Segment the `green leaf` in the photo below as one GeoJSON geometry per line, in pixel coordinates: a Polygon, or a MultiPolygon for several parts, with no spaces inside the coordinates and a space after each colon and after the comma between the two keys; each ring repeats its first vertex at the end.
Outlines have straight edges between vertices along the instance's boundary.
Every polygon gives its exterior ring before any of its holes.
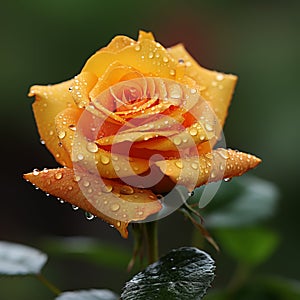
{"type": "Polygon", "coordinates": [[[0,275],[26,275],[39,274],[42,268],[47,260],[47,255],[38,250],[24,245],[2,241],[0,241],[0,275]]]}
{"type": "Polygon", "coordinates": [[[217,239],[224,250],[230,255],[237,260],[243,263],[254,265],[258,264],[264,261],[273,253],[277,246],[279,241],[279,237],[275,232],[259,227],[250,227],[252,228],[230,229],[219,229],[214,232],[217,239]]]}
{"type": "Polygon", "coordinates": [[[211,202],[207,206],[204,211],[200,208],[201,206],[202,197],[205,187],[203,187],[196,189],[193,196],[188,199],[187,204],[193,209],[204,216],[205,222],[205,226],[208,228],[216,228],[233,227],[248,226],[264,220],[270,217],[274,214],[279,196],[277,188],[270,182],[249,175],[245,175],[241,177],[235,178],[230,182],[222,183],[217,193],[211,202]]]}
{"type": "Polygon", "coordinates": [[[119,296],[111,291],[104,289],[93,289],[89,290],[81,290],[69,292],[64,292],[54,299],[56,300],[118,300],[119,296]]]}
{"type": "Polygon", "coordinates": [[[195,300],[202,299],[214,278],[214,272],[215,268],[213,259],[206,253],[196,248],[190,247],[184,247],[172,250],[158,261],[150,265],[143,271],[134,276],[130,281],[126,283],[121,296],[121,300],[138,300],[159,299],[186,300],[195,300]]]}

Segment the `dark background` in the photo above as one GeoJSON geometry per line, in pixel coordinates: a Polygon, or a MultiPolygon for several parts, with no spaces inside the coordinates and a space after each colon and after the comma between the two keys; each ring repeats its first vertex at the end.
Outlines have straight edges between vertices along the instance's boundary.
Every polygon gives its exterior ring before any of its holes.
{"type": "MultiPolygon", "coordinates": [[[[22,179],[22,173],[30,171],[34,168],[56,167],[57,163],[40,143],[31,109],[32,100],[26,97],[30,85],[55,83],[68,79],[79,73],[87,58],[110,41],[113,36],[121,34],[136,38],[139,29],[153,32],[157,40],[167,47],[182,41],[193,56],[205,67],[239,75],[239,80],[224,131],[228,147],[239,149],[255,154],[263,159],[263,164],[252,173],[277,184],[282,194],[276,217],[268,224],[281,234],[281,241],[277,252],[261,268],[266,271],[291,278],[300,279],[299,202],[299,118],[300,105],[299,96],[299,55],[300,51],[299,32],[300,20],[299,16],[300,2],[284,1],[216,1],[131,1],[63,0],[41,1],[36,0],[18,1],[2,1],[0,12],[0,30],[1,36],[0,53],[1,79],[0,83],[1,101],[0,119],[1,137],[1,180],[0,239],[19,242],[38,247],[46,237],[79,236],[90,236],[114,243],[123,251],[130,251],[133,240],[123,240],[115,230],[99,220],[90,222],[85,219],[82,212],[73,212],[69,205],[60,203],[54,198],[36,190],[22,179]]],[[[63,289],[106,287],[119,291],[128,275],[124,272],[90,264],[76,263],[53,257],[44,271],[63,289]]],[[[176,246],[189,244],[191,226],[175,214],[160,222],[162,253],[176,246]]],[[[13,295],[11,299],[50,299],[52,295],[32,279],[0,279],[0,295],[13,295]]],[[[218,271],[220,276],[231,271],[223,269],[218,271]]]]}

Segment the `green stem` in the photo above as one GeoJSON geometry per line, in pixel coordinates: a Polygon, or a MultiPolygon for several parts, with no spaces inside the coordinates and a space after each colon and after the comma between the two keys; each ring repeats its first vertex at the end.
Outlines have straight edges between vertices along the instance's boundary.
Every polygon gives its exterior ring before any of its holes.
{"type": "Polygon", "coordinates": [[[40,273],[36,275],[37,279],[42,283],[51,291],[56,295],[62,294],[61,293],[61,291],[53,284],[40,273]]]}
{"type": "Polygon", "coordinates": [[[148,264],[152,264],[153,262],[157,261],[159,257],[158,252],[158,230],[157,221],[151,221],[153,222],[148,222],[144,224],[145,226],[145,232],[147,244],[148,256],[148,264]]]}

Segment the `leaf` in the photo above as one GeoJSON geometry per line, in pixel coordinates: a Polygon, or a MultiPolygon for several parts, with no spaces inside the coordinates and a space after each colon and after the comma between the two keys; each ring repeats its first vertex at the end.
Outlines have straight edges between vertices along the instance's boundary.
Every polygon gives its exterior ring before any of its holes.
{"type": "Polygon", "coordinates": [[[183,247],[181,248],[172,250],[158,261],[150,265],[143,271],[134,276],[130,281],[126,283],[121,296],[121,300],[136,300],[159,299],[197,300],[202,299],[214,278],[214,272],[215,268],[213,259],[206,253],[196,248],[190,247],[183,247]]]}
{"type": "Polygon", "coordinates": [[[89,290],[81,290],[69,292],[64,292],[54,299],[56,300],[118,300],[119,296],[111,291],[104,289],[93,289],[89,290]]]}
{"type": "Polygon", "coordinates": [[[47,260],[47,255],[44,253],[38,250],[24,245],[2,241],[0,241],[0,275],[26,275],[39,274],[42,268],[47,260]]]}
{"type": "Polygon", "coordinates": [[[201,188],[195,190],[194,195],[187,200],[187,204],[204,216],[205,226],[209,228],[218,228],[243,226],[247,226],[269,218],[274,214],[279,195],[277,188],[269,182],[249,175],[244,175],[243,177],[235,178],[230,182],[221,184],[220,188],[214,198],[204,211],[199,208],[199,201],[204,201],[201,198],[205,187],[201,188]]]}
{"type": "Polygon", "coordinates": [[[234,258],[239,261],[247,264],[254,265],[258,264],[264,261],[272,254],[279,242],[279,238],[277,234],[270,230],[264,228],[258,227],[251,227],[253,228],[230,229],[219,229],[214,232],[217,239],[224,250],[230,255],[234,258]]]}

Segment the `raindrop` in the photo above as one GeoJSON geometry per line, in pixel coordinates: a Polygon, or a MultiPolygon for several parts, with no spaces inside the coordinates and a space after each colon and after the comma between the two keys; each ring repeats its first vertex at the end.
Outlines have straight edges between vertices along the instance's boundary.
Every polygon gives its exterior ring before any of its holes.
{"type": "Polygon", "coordinates": [[[175,162],[175,164],[178,168],[182,169],[183,167],[182,161],[179,160],[175,162]]]}
{"type": "Polygon", "coordinates": [[[169,61],[168,57],[164,56],[166,57],[163,57],[163,62],[167,63],[169,61]]]}
{"type": "Polygon", "coordinates": [[[178,137],[175,137],[173,141],[176,146],[179,146],[180,145],[182,141],[180,137],[176,136],[178,137]]]}
{"type": "Polygon", "coordinates": [[[63,174],[59,172],[55,174],[54,177],[58,180],[60,180],[63,176],[63,174]]]}
{"type": "Polygon", "coordinates": [[[96,144],[93,142],[88,142],[86,146],[87,150],[92,153],[94,153],[98,152],[98,148],[97,144],[96,144]]]}
{"type": "Polygon", "coordinates": [[[44,173],[48,173],[50,171],[46,168],[44,168],[43,171],[44,173]]]}
{"type": "Polygon", "coordinates": [[[110,160],[111,159],[107,156],[103,155],[101,155],[100,159],[102,164],[106,165],[109,164],[110,160]]]}
{"type": "Polygon", "coordinates": [[[88,187],[90,184],[90,182],[88,181],[84,181],[83,184],[84,187],[88,187]]]}
{"type": "Polygon", "coordinates": [[[213,126],[211,124],[207,123],[205,123],[205,127],[207,131],[213,131],[213,126]]]}
{"type": "Polygon", "coordinates": [[[113,203],[110,207],[111,211],[115,212],[119,210],[120,209],[120,205],[117,203],[113,203]]]}
{"type": "Polygon", "coordinates": [[[141,46],[140,45],[136,45],[135,48],[136,51],[140,51],[141,50],[141,46]]]}
{"type": "Polygon", "coordinates": [[[175,75],[175,70],[171,69],[169,72],[170,75],[173,76],[175,75]]]}
{"type": "Polygon", "coordinates": [[[94,215],[89,212],[85,212],[85,218],[88,220],[92,220],[96,217],[94,215]]]}
{"type": "Polygon", "coordinates": [[[76,131],[76,126],[74,125],[70,125],[68,126],[70,130],[75,131],[76,131]]]}
{"type": "Polygon", "coordinates": [[[79,182],[81,178],[80,176],[76,175],[74,177],[74,181],[77,182],[79,182]]]}
{"type": "Polygon", "coordinates": [[[221,81],[224,79],[224,75],[220,73],[218,75],[217,73],[216,80],[221,81]]]}
{"type": "Polygon", "coordinates": [[[102,189],[103,192],[107,193],[112,192],[113,188],[113,186],[109,185],[105,185],[102,189]]]}
{"type": "Polygon", "coordinates": [[[33,172],[32,172],[34,176],[40,175],[39,174],[39,170],[38,169],[34,169],[33,172]]]}
{"type": "Polygon", "coordinates": [[[45,141],[42,139],[40,139],[40,143],[43,145],[45,145],[45,141]]]}
{"type": "Polygon", "coordinates": [[[198,163],[193,162],[192,164],[191,162],[191,167],[195,170],[197,170],[199,166],[198,167],[198,163]]]}
{"type": "Polygon", "coordinates": [[[189,130],[191,136],[196,136],[198,132],[196,128],[191,128],[190,131],[189,130]]]}
{"type": "Polygon", "coordinates": [[[231,181],[232,178],[224,178],[224,182],[228,182],[231,181]]]}
{"type": "Polygon", "coordinates": [[[72,204],[71,206],[74,211],[78,210],[80,208],[77,206],[72,204]]]}
{"type": "Polygon", "coordinates": [[[134,192],[134,190],[131,186],[125,185],[121,187],[120,190],[120,194],[129,195],[133,194],[134,192]]]}
{"type": "Polygon", "coordinates": [[[78,154],[77,156],[78,160],[83,160],[84,157],[83,154],[78,154]]]}
{"type": "Polygon", "coordinates": [[[194,195],[194,191],[190,192],[188,194],[189,198],[190,197],[194,195]]]}
{"type": "Polygon", "coordinates": [[[58,134],[59,139],[63,139],[66,135],[65,131],[60,131],[58,134]]]}
{"type": "Polygon", "coordinates": [[[153,52],[150,52],[148,56],[151,60],[154,56],[153,52]]]}

